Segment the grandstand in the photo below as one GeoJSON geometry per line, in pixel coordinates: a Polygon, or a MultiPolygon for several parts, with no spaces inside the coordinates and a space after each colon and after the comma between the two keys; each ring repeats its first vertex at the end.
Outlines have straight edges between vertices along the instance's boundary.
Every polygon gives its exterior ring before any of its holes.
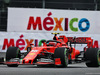
{"type": "Polygon", "coordinates": [[[49,9],[57,9],[72,10],[85,10],[92,11],[90,10],[95,11],[99,11],[100,9],[100,0],[0,0],[0,31],[7,31],[7,7],[14,7],[18,8],[16,7],[25,8],[43,8],[46,9],[44,8],[49,9]]]}

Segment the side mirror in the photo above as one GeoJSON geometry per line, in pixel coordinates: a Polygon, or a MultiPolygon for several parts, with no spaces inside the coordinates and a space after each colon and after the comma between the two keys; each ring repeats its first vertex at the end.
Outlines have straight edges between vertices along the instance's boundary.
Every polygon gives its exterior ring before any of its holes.
{"type": "Polygon", "coordinates": [[[69,42],[66,44],[70,47],[72,47],[71,42],[69,42]]]}
{"type": "Polygon", "coordinates": [[[33,42],[32,44],[31,42],[30,47],[33,48],[34,46],[33,42]]]}
{"type": "Polygon", "coordinates": [[[32,44],[31,42],[30,47],[27,47],[27,53],[29,53],[34,46],[33,42],[32,44]]]}

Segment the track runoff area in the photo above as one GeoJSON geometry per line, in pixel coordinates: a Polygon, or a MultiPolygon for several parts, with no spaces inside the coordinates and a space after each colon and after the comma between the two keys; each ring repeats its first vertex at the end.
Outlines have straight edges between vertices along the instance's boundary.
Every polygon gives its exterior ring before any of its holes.
{"type": "Polygon", "coordinates": [[[43,66],[45,67],[41,67],[34,65],[20,65],[17,67],[8,67],[5,65],[0,65],[0,75],[23,75],[21,74],[26,75],[100,75],[100,68],[90,68],[85,65],[85,63],[80,63],[78,64],[71,64],[67,66],[69,67],[65,68],[60,68],[52,67],[48,66],[50,67],[43,66]]]}

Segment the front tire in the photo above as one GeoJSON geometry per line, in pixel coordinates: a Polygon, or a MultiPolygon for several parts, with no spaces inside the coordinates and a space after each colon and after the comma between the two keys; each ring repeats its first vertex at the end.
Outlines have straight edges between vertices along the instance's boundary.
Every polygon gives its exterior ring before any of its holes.
{"type": "MultiPolygon", "coordinates": [[[[17,47],[10,47],[7,49],[6,56],[6,61],[10,62],[9,61],[10,59],[15,58],[20,58],[20,49],[17,47]]],[[[18,64],[7,64],[8,67],[18,67],[18,64]]]]}
{"type": "Polygon", "coordinates": [[[58,67],[67,67],[68,63],[68,62],[67,49],[65,48],[56,48],[54,54],[54,58],[60,58],[61,64],[60,66],[56,65],[58,67]]]}

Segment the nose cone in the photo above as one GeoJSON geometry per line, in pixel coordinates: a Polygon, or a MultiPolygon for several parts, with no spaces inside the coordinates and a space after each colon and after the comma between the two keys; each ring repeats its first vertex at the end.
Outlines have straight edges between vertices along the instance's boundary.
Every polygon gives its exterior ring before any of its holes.
{"type": "Polygon", "coordinates": [[[28,64],[29,63],[29,59],[24,60],[26,59],[24,59],[22,63],[24,64],[28,64]]]}
{"type": "Polygon", "coordinates": [[[29,63],[29,59],[27,59],[26,58],[25,63],[29,63]]]}

